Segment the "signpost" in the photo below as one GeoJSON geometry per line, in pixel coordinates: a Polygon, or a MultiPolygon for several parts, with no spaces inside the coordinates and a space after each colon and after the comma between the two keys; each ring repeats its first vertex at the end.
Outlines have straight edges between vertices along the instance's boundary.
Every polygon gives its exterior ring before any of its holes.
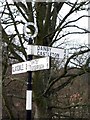
{"type": "MultiPolygon", "coordinates": [[[[31,120],[32,118],[32,71],[28,71],[28,76],[27,85],[26,98],[26,112],[27,116],[26,114],[26,120],[31,120]]],[[[36,37],[38,32],[38,30],[37,26],[33,23],[29,22],[30,23],[25,24],[24,28],[24,32],[27,42],[28,40],[28,45],[32,45],[33,41],[34,41],[34,37],[36,37]],[[34,34],[29,36],[26,31],[27,26],[32,26],[36,29],[35,30],[34,34]]],[[[27,55],[27,59],[28,61],[32,60],[33,55],[32,57],[32,55],[27,55]]],[[[28,67],[28,66],[27,65],[27,67],[28,67]]]]}
{"type": "Polygon", "coordinates": [[[43,57],[45,58],[41,58],[28,61],[15,64],[12,65],[12,74],[17,74],[24,73],[28,71],[36,71],[40,70],[49,69],[50,67],[50,58],[48,57],[43,57]]]}
{"type": "MultiPolygon", "coordinates": [[[[28,71],[28,75],[27,84],[26,97],[26,120],[31,120],[32,118],[32,71],[28,71]]],[[[32,44],[33,41],[32,40],[34,39],[30,38],[26,40],[28,40],[28,45],[32,44]]],[[[33,56],[31,55],[27,55],[27,59],[29,63],[30,59],[31,61],[33,56]]],[[[28,25],[27,23],[27,26],[24,27],[27,27],[28,25]]],[[[24,28],[24,29],[25,29],[26,28],[24,28]]]]}
{"type": "Polygon", "coordinates": [[[32,112],[32,71],[36,71],[40,70],[49,69],[50,67],[50,57],[56,58],[60,59],[58,58],[64,58],[64,50],[62,49],[54,48],[45,46],[33,45],[32,45],[34,37],[36,37],[38,32],[38,30],[35,24],[30,22],[30,23],[25,24],[24,28],[24,32],[26,41],[28,41],[27,57],[27,61],[25,62],[23,62],[15,64],[12,65],[12,74],[18,74],[28,72],[27,86],[26,97],[26,111],[27,115],[26,116],[26,120],[31,120],[32,116],[31,118],[32,112]],[[27,26],[31,26],[30,25],[34,27],[35,28],[35,32],[34,34],[29,36],[26,31],[27,26]],[[33,55],[40,56],[44,56],[46,57],[42,58],[32,60],[33,55]]]}
{"type": "Polygon", "coordinates": [[[27,55],[32,54],[30,55],[43,56],[50,56],[54,58],[59,58],[57,59],[61,58],[64,58],[64,49],[62,49],[51,47],[46,46],[34,45],[28,45],[27,48],[27,55]]]}

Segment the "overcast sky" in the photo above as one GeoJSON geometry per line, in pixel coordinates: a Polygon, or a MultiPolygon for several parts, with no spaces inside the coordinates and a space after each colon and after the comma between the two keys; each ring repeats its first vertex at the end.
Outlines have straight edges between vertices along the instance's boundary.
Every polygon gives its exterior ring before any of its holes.
{"type": "MultiPolygon", "coordinates": [[[[78,44],[84,44],[82,43],[88,44],[88,34],[84,34],[80,35],[76,34],[78,35],[74,34],[76,35],[71,35],[66,38],[70,41],[72,41],[73,44],[74,42],[78,44]]],[[[79,26],[80,27],[88,29],[88,18],[85,18],[85,17],[81,19],[75,23],[74,24],[79,26]]],[[[68,18],[68,20],[72,20],[76,19],[84,14],[84,15],[88,15],[88,11],[82,11],[84,12],[80,11],[82,12],[77,12],[72,15],[68,18]]],[[[70,8],[68,5],[64,5],[61,10],[60,13],[61,16],[64,17],[70,9],[70,8]]],[[[71,28],[67,29],[67,31],[75,31],[73,30],[77,31],[77,29],[73,28],[69,29],[71,28]]]]}
{"type": "MultiPolygon", "coordinates": [[[[82,35],[70,35],[66,38],[63,38],[69,40],[67,41],[72,41],[73,44],[75,42],[79,44],[85,43],[88,44],[88,34],[84,34],[82,35]]],[[[88,28],[88,18],[82,18],[82,19],[75,23],[77,25],[84,28],[88,28]]],[[[64,5],[61,10],[60,13],[61,14],[57,17],[62,17],[62,18],[66,15],[64,14],[68,14],[67,13],[70,9],[70,7],[69,6],[64,4],[64,5]]],[[[88,15],[88,14],[87,10],[86,13],[84,10],[83,12],[79,12],[75,13],[68,18],[68,20],[73,20],[84,14],[87,15],[88,15]]],[[[78,30],[74,28],[72,29],[73,28],[69,29],[71,28],[67,29],[67,31],[72,31],[76,30],[76,31],[78,30]]],[[[19,26],[21,27],[18,27],[19,31],[21,31],[22,33],[23,29],[23,26],[19,26]]],[[[16,19],[19,20],[20,20],[20,16],[17,16],[16,19]]],[[[12,29],[9,28],[8,31],[13,32],[12,29]]],[[[6,0],[10,3],[11,3],[12,0],[6,0]]],[[[77,0],[73,0],[75,1],[77,0]]],[[[57,23],[58,25],[58,22],[57,23]]]]}

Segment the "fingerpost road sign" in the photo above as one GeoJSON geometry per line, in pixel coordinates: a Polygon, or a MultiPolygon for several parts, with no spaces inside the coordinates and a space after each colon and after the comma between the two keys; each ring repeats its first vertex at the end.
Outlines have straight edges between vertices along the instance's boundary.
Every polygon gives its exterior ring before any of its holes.
{"type": "Polygon", "coordinates": [[[57,59],[61,58],[64,58],[64,49],[62,49],[51,47],[46,46],[34,45],[27,45],[27,55],[31,55],[29,54],[33,55],[40,56],[50,56],[54,58],[59,58],[57,59]]]}
{"type": "Polygon", "coordinates": [[[29,61],[23,62],[15,64],[12,65],[12,74],[17,74],[24,73],[28,71],[36,71],[40,70],[49,69],[50,67],[50,63],[49,65],[50,61],[49,59],[51,59],[49,57],[45,57],[43,58],[36,59],[29,61]]]}

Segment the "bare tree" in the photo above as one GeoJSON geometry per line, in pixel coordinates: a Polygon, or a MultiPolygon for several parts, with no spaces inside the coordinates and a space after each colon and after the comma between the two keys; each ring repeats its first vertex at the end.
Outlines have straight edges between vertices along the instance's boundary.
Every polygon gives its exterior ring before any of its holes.
{"type": "MultiPolygon", "coordinates": [[[[80,26],[76,24],[75,23],[84,18],[86,18],[90,17],[89,15],[84,14],[74,19],[69,19],[69,17],[76,13],[83,11],[88,11],[88,8],[89,0],[81,1],[77,0],[74,2],[67,1],[63,2],[33,2],[35,3],[29,2],[14,2],[10,3],[6,0],[6,1],[1,3],[2,10],[1,13],[2,36],[3,39],[4,51],[6,47],[7,49],[5,55],[3,51],[3,88],[5,88],[5,81],[7,73],[8,68],[11,63],[11,61],[14,62],[20,62],[25,61],[23,60],[27,58],[26,51],[26,45],[25,47],[26,41],[24,35],[20,28],[23,27],[24,24],[28,22],[34,22],[38,27],[38,31],[39,29],[38,35],[35,39],[35,44],[48,46],[52,46],[57,42],[61,44],[57,47],[59,48],[62,47],[63,49],[62,44],[64,45],[66,41],[67,36],[78,34],[81,35],[86,34],[90,32],[89,30],[80,26]],[[60,12],[64,6],[64,5],[68,6],[70,10],[67,10],[67,14],[66,14],[62,16],[60,12]],[[75,31],[69,30],[68,31],[69,28],[76,29],[75,31]],[[59,42],[63,40],[65,40],[65,42],[59,42]]],[[[81,61],[80,56],[82,55],[86,55],[86,53],[90,52],[90,48],[87,47],[89,46],[79,46],[78,51],[75,48],[75,52],[72,55],[67,58],[64,58],[63,61],[65,60],[65,63],[62,62],[62,68],[58,67],[52,65],[51,69],[47,71],[37,72],[33,75],[33,92],[34,96],[33,97],[35,108],[35,118],[53,118],[54,114],[50,109],[49,105],[55,104],[53,102],[53,98],[57,93],[58,92],[63,89],[71,83],[77,77],[87,73],[90,72],[88,65],[89,65],[89,57],[84,59],[83,57],[84,62],[81,61]],[[70,62],[72,62],[73,66],[74,67],[69,67],[70,62]],[[77,72],[73,73],[70,72],[73,70],[78,70],[77,72]],[[63,78],[65,80],[62,82],[63,78]]],[[[14,119],[15,116],[13,115],[12,111],[9,106],[9,104],[7,100],[7,96],[6,92],[3,92],[3,97],[10,116],[10,119],[14,119]]],[[[33,27],[31,30],[32,34],[34,32],[33,27]]],[[[25,83],[27,81],[24,81],[24,85],[25,83]]],[[[11,83],[10,80],[9,83],[11,83]]],[[[58,62],[59,64],[59,59],[58,62]]]]}

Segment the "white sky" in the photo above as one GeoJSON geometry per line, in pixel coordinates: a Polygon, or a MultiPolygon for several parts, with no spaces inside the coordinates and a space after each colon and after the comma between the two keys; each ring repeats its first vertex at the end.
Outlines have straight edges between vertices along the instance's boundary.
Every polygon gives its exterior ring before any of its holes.
{"type": "MultiPolygon", "coordinates": [[[[74,42],[78,44],[84,44],[82,43],[88,44],[88,34],[79,34],[81,35],[76,34],[74,35],[69,35],[67,38],[70,42],[71,40],[73,44],[74,42]]],[[[83,18],[73,24],[80,26],[78,27],[80,27],[88,29],[88,18],[84,18],[86,17],[83,18]]],[[[72,20],[76,19],[80,16],[84,14],[87,15],[88,15],[88,12],[86,11],[81,12],[83,11],[79,12],[77,12],[72,15],[68,18],[68,20],[72,20]]],[[[66,5],[64,5],[61,10],[60,12],[60,16],[62,16],[62,19],[65,15],[65,13],[66,15],[68,11],[69,13],[70,7],[66,5]]],[[[71,28],[67,29],[68,31],[71,30],[69,31],[78,30],[74,28],[69,29],[71,28]]]]}
{"type": "MultiPolygon", "coordinates": [[[[84,43],[88,44],[88,34],[85,34],[81,35],[71,35],[64,39],[70,40],[68,41],[73,41],[73,43],[76,42],[80,44],[84,43]]],[[[80,26],[81,27],[88,28],[88,18],[84,18],[82,19],[75,23],[75,24],[80,26]]],[[[88,12],[82,11],[84,12],[79,12],[75,13],[68,18],[68,21],[70,19],[71,20],[72,19],[73,20],[84,14],[87,15],[88,15],[88,12]]],[[[62,16],[62,18],[66,15],[64,14],[68,14],[67,13],[70,9],[71,8],[67,5],[64,5],[61,10],[60,12],[60,16],[62,16]]],[[[18,27],[18,29],[20,32],[21,34],[23,31],[23,26],[22,25],[18,27]]],[[[12,27],[10,28],[9,26],[8,32],[14,33],[13,32],[15,31],[12,31],[12,27]]],[[[22,19],[19,15],[18,17],[17,15],[16,20],[18,20],[22,19]]],[[[69,27],[68,31],[73,30],[76,28],[71,29],[73,28],[70,29],[69,27]]],[[[11,3],[12,0],[6,0],[10,3],[11,3]]]]}

